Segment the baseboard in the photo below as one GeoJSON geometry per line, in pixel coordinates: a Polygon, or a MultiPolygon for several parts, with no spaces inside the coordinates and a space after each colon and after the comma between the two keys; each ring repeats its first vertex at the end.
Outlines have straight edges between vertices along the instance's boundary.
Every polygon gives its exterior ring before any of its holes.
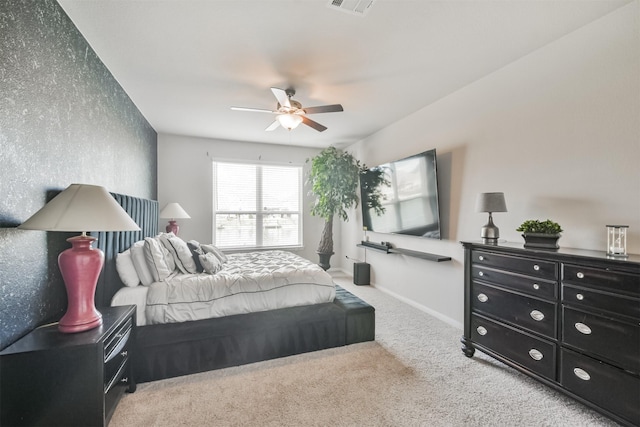
{"type": "MultiPolygon", "coordinates": [[[[376,285],[375,283],[371,282],[369,286],[373,287],[419,310],[436,318],[453,327],[462,331],[464,328],[462,323],[418,303],[412,300],[398,294],[382,286],[376,285]]],[[[340,267],[341,268],[333,268],[328,271],[334,274],[339,272],[352,279],[353,277],[350,272],[340,267]]]]}
{"type": "Polygon", "coordinates": [[[373,284],[371,286],[405,303],[450,325],[462,331],[464,328],[462,323],[455,320],[438,312],[420,304],[412,300],[398,294],[384,287],[373,284]]]}

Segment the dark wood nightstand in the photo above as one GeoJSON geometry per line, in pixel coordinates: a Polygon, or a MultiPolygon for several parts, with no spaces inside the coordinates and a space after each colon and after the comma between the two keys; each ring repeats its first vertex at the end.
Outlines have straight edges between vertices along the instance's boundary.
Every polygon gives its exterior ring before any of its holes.
{"type": "Polygon", "coordinates": [[[35,425],[58,426],[104,426],[108,424],[118,402],[125,391],[134,392],[136,387],[132,372],[131,356],[134,345],[136,322],[136,306],[102,307],[103,325],[88,331],[72,334],[61,334],[55,325],[38,328],[0,352],[0,424],[10,426],[35,425]]]}

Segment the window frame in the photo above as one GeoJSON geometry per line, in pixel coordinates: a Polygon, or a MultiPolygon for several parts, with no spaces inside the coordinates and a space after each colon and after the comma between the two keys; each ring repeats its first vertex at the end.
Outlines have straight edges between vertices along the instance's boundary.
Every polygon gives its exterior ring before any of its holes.
{"type": "Polygon", "coordinates": [[[219,246],[223,250],[228,252],[241,251],[248,251],[278,249],[289,250],[298,250],[304,248],[303,218],[304,208],[303,204],[304,200],[304,168],[302,163],[284,162],[253,161],[242,159],[213,158],[212,163],[212,240],[214,245],[218,246],[216,238],[216,217],[220,214],[243,215],[255,215],[256,219],[255,234],[256,232],[256,245],[248,246],[219,246]],[[256,174],[255,178],[256,188],[256,205],[254,210],[250,211],[239,211],[217,210],[217,193],[218,189],[217,178],[217,163],[234,164],[252,166],[256,166],[256,174]],[[297,169],[298,175],[298,204],[299,210],[295,211],[285,211],[259,210],[258,206],[262,204],[262,193],[263,193],[261,168],[269,166],[297,169]],[[298,243],[289,245],[262,245],[264,233],[263,232],[264,216],[271,214],[295,214],[299,216],[298,225],[298,243]]]}

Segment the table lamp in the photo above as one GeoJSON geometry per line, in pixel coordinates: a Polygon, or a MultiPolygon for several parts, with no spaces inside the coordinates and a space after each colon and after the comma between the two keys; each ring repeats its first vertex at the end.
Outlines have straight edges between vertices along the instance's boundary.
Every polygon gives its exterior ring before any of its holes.
{"type": "Polygon", "coordinates": [[[81,232],[81,235],[66,239],[73,246],[59,254],[58,263],[66,287],[68,302],[67,311],[58,324],[59,331],[65,333],[76,333],[95,328],[102,324],[102,317],[95,307],[95,292],[98,278],[104,263],[104,254],[100,249],[92,248],[92,244],[97,238],[87,235],[87,231],[136,231],[141,229],[108,192],[104,187],[82,184],[72,184],[53,199],[17,228],[21,229],[66,232],[81,232]]]}
{"type": "Polygon", "coordinates": [[[176,218],[181,219],[189,219],[191,218],[188,214],[179,204],[174,202],[175,203],[170,203],[165,206],[160,213],[160,218],[169,219],[169,223],[166,227],[166,233],[172,232],[177,236],[179,231],[179,227],[175,220],[176,218]]]}
{"type": "Polygon", "coordinates": [[[484,243],[497,244],[499,236],[499,229],[493,222],[492,213],[497,212],[507,212],[506,204],[505,202],[504,193],[500,192],[493,192],[489,193],[480,193],[477,198],[476,203],[476,212],[488,212],[489,214],[488,223],[481,228],[481,236],[484,243]]]}

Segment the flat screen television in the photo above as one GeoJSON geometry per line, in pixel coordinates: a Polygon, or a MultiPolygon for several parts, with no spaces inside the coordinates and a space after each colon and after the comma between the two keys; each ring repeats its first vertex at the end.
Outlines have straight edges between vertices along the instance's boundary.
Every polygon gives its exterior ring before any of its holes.
{"type": "Polygon", "coordinates": [[[368,169],[360,177],[361,203],[363,218],[363,224],[366,230],[382,233],[395,233],[440,239],[440,220],[438,194],[436,150],[432,149],[415,155],[368,169]],[[371,194],[377,195],[380,199],[382,209],[375,210],[371,205],[371,194]]]}

